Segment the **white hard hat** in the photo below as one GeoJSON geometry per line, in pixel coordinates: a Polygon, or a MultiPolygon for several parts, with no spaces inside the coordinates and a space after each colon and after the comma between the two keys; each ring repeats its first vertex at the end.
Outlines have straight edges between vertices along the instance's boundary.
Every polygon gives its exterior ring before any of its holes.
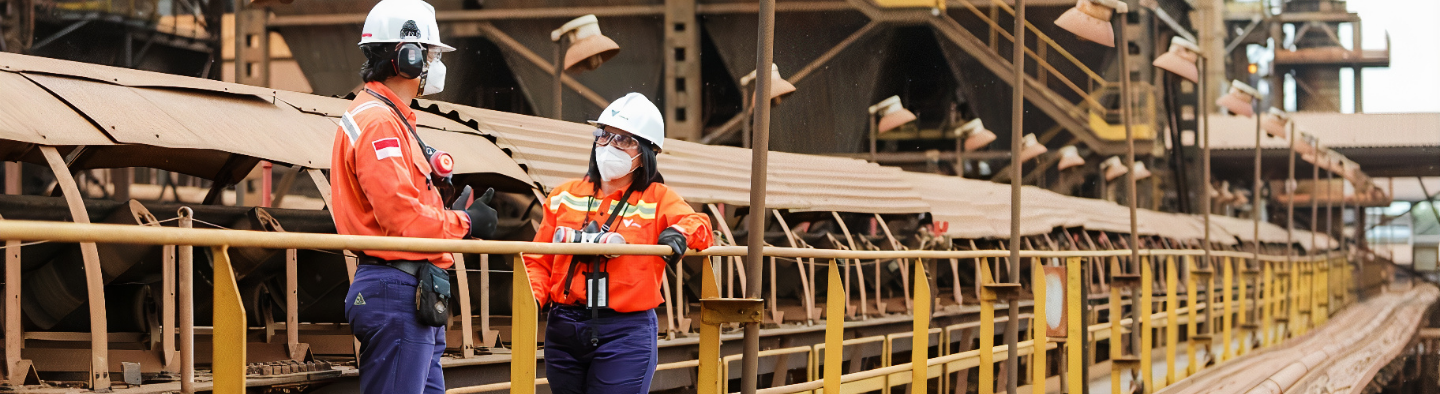
{"type": "Polygon", "coordinates": [[[440,52],[448,52],[456,49],[440,42],[434,7],[422,0],[382,0],[372,8],[366,19],[359,44],[413,42],[424,44],[440,52]]]}
{"type": "Polygon", "coordinates": [[[654,144],[658,151],[663,149],[665,129],[663,116],[658,108],[643,95],[639,93],[631,93],[611,103],[596,120],[589,123],[615,127],[628,132],[639,138],[654,144]]]}

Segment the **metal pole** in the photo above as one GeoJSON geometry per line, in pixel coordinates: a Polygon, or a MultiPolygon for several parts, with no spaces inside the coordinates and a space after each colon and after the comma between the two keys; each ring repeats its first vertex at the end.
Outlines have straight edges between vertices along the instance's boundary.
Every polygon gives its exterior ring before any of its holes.
{"type": "MultiPolygon", "coordinates": [[[[178,296],[180,349],[181,383],[181,392],[187,394],[195,393],[194,325],[193,246],[187,245],[179,245],[177,249],[178,296]]],[[[187,207],[181,207],[178,213],[180,215],[179,228],[192,228],[193,211],[187,207]]]]}
{"type": "Polygon", "coordinates": [[[1204,185],[1201,202],[1203,209],[1203,234],[1202,247],[1204,254],[1204,267],[1211,270],[1211,279],[1206,283],[1205,334],[1213,334],[1213,326],[1209,323],[1213,321],[1213,308],[1209,306],[1214,303],[1212,291],[1215,272],[1211,255],[1211,234],[1210,216],[1212,212],[1211,191],[1211,172],[1210,138],[1208,117],[1210,113],[1210,103],[1207,98],[1208,84],[1207,86],[1208,61],[1203,58],[1199,63],[1200,68],[1198,88],[1200,113],[1198,117],[1201,123],[1202,141],[1202,168],[1204,185]]]}
{"type": "Polygon", "coordinates": [[[563,34],[556,42],[554,57],[553,94],[553,118],[559,120],[563,119],[562,105],[564,60],[566,38],[563,34]]]}
{"type": "MultiPolygon", "coordinates": [[[[1010,261],[1007,282],[1020,283],[1020,243],[1021,197],[1023,170],[1023,161],[1019,159],[1022,147],[1024,106],[1025,63],[1025,0],[1016,0],[1015,8],[1013,54],[1011,155],[1013,162],[1011,166],[1011,203],[1010,261]]],[[[1019,307],[1017,298],[1011,297],[1006,300],[1007,320],[1004,333],[1004,339],[1008,355],[1005,362],[1006,380],[1006,393],[1017,394],[1019,377],[1018,351],[1019,307]]]]}
{"type": "MultiPolygon", "coordinates": [[[[1297,136],[1295,122],[1288,122],[1290,144],[1287,155],[1288,165],[1288,174],[1285,186],[1285,189],[1288,195],[1287,212],[1287,235],[1286,256],[1286,268],[1293,270],[1294,220],[1294,201],[1296,189],[1295,170],[1295,145],[1297,136]]],[[[1283,330],[1280,336],[1283,337],[1283,330]]]]}
{"type": "Polygon", "coordinates": [[[1261,143],[1263,130],[1262,125],[1263,116],[1260,110],[1262,101],[1261,97],[1255,97],[1253,105],[1256,119],[1255,126],[1254,173],[1251,204],[1251,209],[1253,228],[1253,256],[1252,260],[1258,270],[1261,264],[1260,258],[1261,250],[1260,223],[1262,200],[1261,192],[1263,187],[1261,177],[1262,155],[1261,143]]]}
{"type": "MultiPolygon", "coordinates": [[[[1334,206],[1333,189],[1334,171],[1327,169],[1326,200],[1326,216],[1327,214],[1326,229],[1327,234],[1330,238],[1330,241],[1327,241],[1327,245],[1331,250],[1335,246],[1331,243],[1335,238],[1335,232],[1333,228],[1333,212],[1334,206]]],[[[1342,199],[1343,197],[1343,186],[1342,188],[1342,199]]]]}
{"type": "Polygon", "coordinates": [[[1318,195],[1319,187],[1318,178],[1322,151],[1318,140],[1312,142],[1314,146],[1312,168],[1312,189],[1310,192],[1310,199],[1312,219],[1310,223],[1311,236],[1311,254],[1315,253],[1318,230],[1318,195]]]}
{"type": "MultiPolygon", "coordinates": [[[[752,158],[750,204],[751,208],[747,239],[747,287],[746,298],[761,298],[761,285],[762,249],[764,245],[764,233],[767,216],[765,200],[766,192],[770,110],[768,96],[765,105],[759,105],[758,99],[754,105],[753,134],[751,140],[752,158]]],[[[773,63],[774,17],[775,0],[760,0],[757,39],[757,62],[754,92],[769,92],[773,73],[769,72],[773,63]]],[[[747,323],[744,328],[741,381],[741,393],[754,394],[757,388],[760,327],[758,323],[747,323]]]]}
{"type": "Polygon", "coordinates": [[[1121,102],[1122,122],[1125,128],[1126,148],[1126,178],[1130,227],[1130,242],[1131,258],[1130,263],[1133,269],[1138,269],[1139,255],[1137,204],[1137,181],[1134,175],[1135,151],[1133,130],[1131,124],[1131,114],[1132,94],[1130,86],[1130,75],[1126,21],[1123,15],[1119,19],[1119,28],[1118,41],[1116,47],[1120,55],[1121,81],[1121,102]]]}

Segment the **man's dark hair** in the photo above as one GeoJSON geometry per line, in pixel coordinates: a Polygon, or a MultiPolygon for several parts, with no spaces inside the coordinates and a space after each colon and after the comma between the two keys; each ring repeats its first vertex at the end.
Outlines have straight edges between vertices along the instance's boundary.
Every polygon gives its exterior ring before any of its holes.
{"type": "Polygon", "coordinates": [[[396,75],[394,66],[391,63],[395,55],[394,43],[372,43],[361,45],[361,49],[366,60],[361,69],[360,76],[364,82],[382,82],[391,77],[396,75]]]}
{"type": "MultiPolygon", "coordinates": [[[[657,154],[651,143],[637,137],[640,166],[634,172],[630,189],[637,192],[643,192],[653,183],[664,183],[663,177],[659,172],[657,166],[657,154]]],[[[589,164],[586,179],[595,184],[597,191],[602,179],[600,175],[594,148],[590,152],[589,164]]]]}

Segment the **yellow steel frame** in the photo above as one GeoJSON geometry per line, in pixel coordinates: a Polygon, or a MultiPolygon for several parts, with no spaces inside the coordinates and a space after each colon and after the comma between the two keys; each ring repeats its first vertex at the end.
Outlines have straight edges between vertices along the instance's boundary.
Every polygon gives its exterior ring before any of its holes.
{"type": "MultiPolygon", "coordinates": [[[[1016,355],[994,344],[996,291],[983,285],[994,281],[989,264],[978,264],[981,300],[980,349],[951,354],[942,345],[939,357],[929,358],[930,335],[938,333],[941,343],[950,344],[949,332],[958,327],[930,328],[933,296],[924,264],[911,264],[914,305],[911,360],[906,364],[890,365],[887,356],[883,367],[846,375],[840,370],[845,346],[879,341],[889,354],[892,341],[908,334],[844,340],[844,318],[849,300],[835,259],[938,258],[1000,258],[1006,251],[847,251],[766,247],[766,256],[827,259],[826,343],[809,347],[766,350],[766,355],[808,353],[810,381],[761,391],[767,393],[845,393],[884,390],[910,384],[910,392],[927,392],[928,381],[979,366],[981,392],[994,392],[994,362],[1011,357],[1030,357],[1032,392],[1046,391],[1046,351],[1058,347],[1045,337],[1047,299],[1043,265],[1044,258],[1065,258],[1067,283],[1061,301],[1068,312],[1065,381],[1070,388],[1088,385],[1082,346],[1105,340],[1112,341],[1112,357],[1120,357],[1125,325],[1134,320],[1121,318],[1124,305],[1119,286],[1110,286],[1110,322],[1085,327],[1086,300],[1081,299],[1083,258],[1110,258],[1112,271],[1119,268],[1118,257],[1131,253],[1127,250],[1095,251],[1022,251],[1022,257],[1031,259],[1034,305],[1032,339],[1020,343],[1016,355]]],[[[239,394],[245,391],[245,314],[227,252],[229,247],[253,247],[325,249],[367,249],[436,252],[512,254],[514,260],[512,350],[512,364],[510,383],[452,389],[451,394],[504,390],[516,393],[532,393],[545,379],[535,379],[538,311],[520,253],[664,255],[669,248],[651,245],[591,245],[394,238],[19,221],[0,221],[0,240],[152,244],[212,247],[215,258],[214,392],[239,394]]],[[[1211,254],[1223,258],[1222,362],[1234,358],[1236,302],[1240,302],[1238,317],[1242,325],[1250,308],[1263,308],[1266,318],[1273,318],[1282,299],[1294,304],[1285,311],[1293,316],[1309,307],[1308,323],[1296,318],[1285,330],[1294,335],[1325,322],[1329,314],[1353,298],[1348,284],[1348,262],[1343,256],[1300,259],[1290,267],[1291,287],[1275,282],[1275,262],[1285,261],[1283,256],[1261,256],[1258,261],[1266,271],[1262,300],[1246,300],[1250,278],[1234,278],[1235,258],[1251,258],[1251,253],[1218,251],[1211,254]]],[[[1190,335],[1196,335],[1199,310],[1207,306],[1198,300],[1196,280],[1179,268],[1195,269],[1192,258],[1201,251],[1177,250],[1143,250],[1140,293],[1134,300],[1141,329],[1143,365],[1149,366],[1154,330],[1165,328],[1165,358],[1169,366],[1162,381],[1143,371],[1137,374],[1156,382],[1144,385],[1149,392],[1193,375],[1199,368],[1194,342],[1186,344],[1191,366],[1183,372],[1175,368],[1181,323],[1190,335]],[[1152,314],[1155,260],[1156,255],[1163,259],[1165,310],[1152,314]],[[1177,286],[1183,273],[1187,291],[1185,307],[1181,308],[1177,286]],[[1187,259],[1177,267],[1175,256],[1187,259]]],[[[720,354],[719,323],[701,323],[698,360],[666,364],[658,369],[697,368],[698,393],[722,393],[725,367],[720,354]]],[[[693,254],[712,257],[701,274],[702,299],[718,298],[720,293],[714,269],[715,259],[744,254],[743,247],[716,247],[693,254]]],[[[1112,392],[1120,392],[1119,369],[1112,369],[1112,392]]],[[[1277,344],[1284,336],[1277,334],[1263,345],[1277,344]]]]}

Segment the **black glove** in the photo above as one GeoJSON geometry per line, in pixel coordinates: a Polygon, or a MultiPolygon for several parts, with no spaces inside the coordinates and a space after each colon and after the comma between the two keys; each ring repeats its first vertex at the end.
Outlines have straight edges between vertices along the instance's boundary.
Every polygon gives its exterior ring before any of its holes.
{"type": "Polygon", "coordinates": [[[496,211],[488,205],[494,194],[494,188],[488,188],[486,192],[467,207],[465,205],[474,191],[470,186],[465,186],[463,190],[453,204],[452,209],[463,212],[470,218],[470,238],[488,239],[494,235],[498,220],[496,211]]]}
{"type": "Polygon", "coordinates": [[[683,257],[687,250],[687,237],[674,227],[668,227],[662,231],[658,237],[657,244],[668,246],[672,249],[673,254],[668,256],[664,256],[666,263],[671,264],[678,262],[683,257]]]}

